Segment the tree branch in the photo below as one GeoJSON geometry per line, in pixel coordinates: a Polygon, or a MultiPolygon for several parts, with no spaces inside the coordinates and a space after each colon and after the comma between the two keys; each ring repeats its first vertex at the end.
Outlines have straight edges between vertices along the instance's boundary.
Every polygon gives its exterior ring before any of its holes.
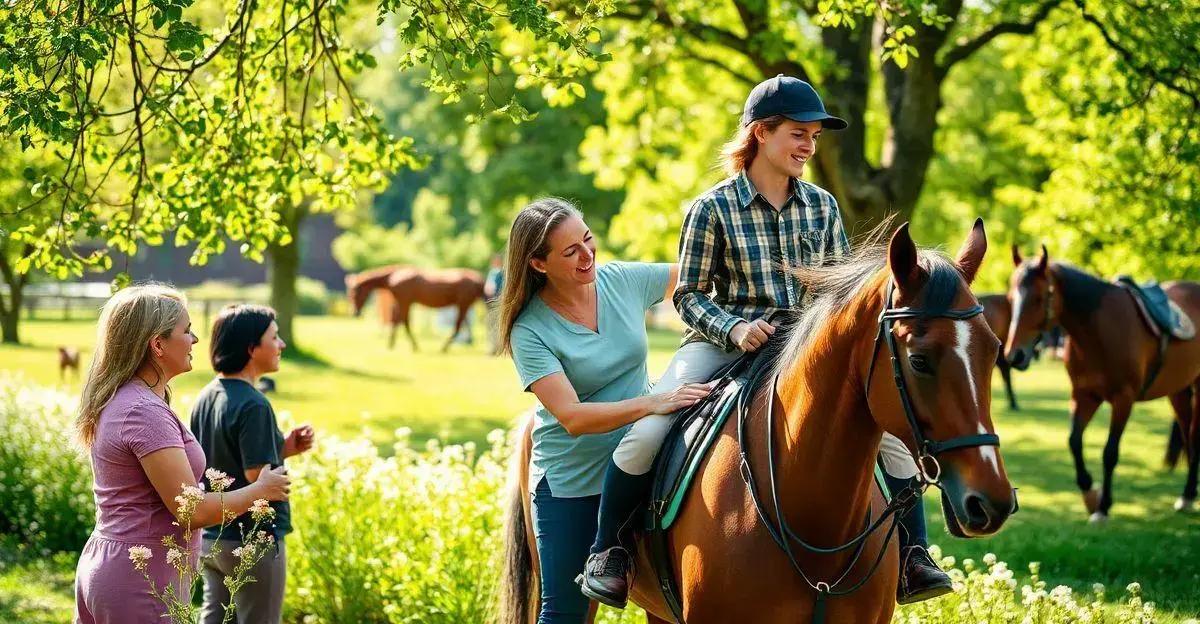
{"type": "Polygon", "coordinates": [[[1007,22],[999,23],[970,40],[960,44],[949,50],[943,55],[938,67],[939,75],[944,77],[955,64],[964,60],[999,36],[1005,34],[1031,34],[1037,25],[1045,19],[1052,10],[1061,4],[1062,0],[1045,0],[1039,6],[1036,12],[1027,21],[1007,22]]]}
{"type": "Polygon", "coordinates": [[[1190,100],[1194,109],[1200,109],[1200,94],[1190,91],[1186,88],[1175,83],[1160,70],[1148,63],[1139,63],[1132,51],[1118,43],[1100,20],[1087,11],[1084,0],[1075,0],[1074,2],[1084,20],[1095,26],[1109,47],[1118,53],[1125,62],[1139,72],[1147,74],[1156,82],[1190,100]]]}
{"type": "Polygon", "coordinates": [[[750,56],[748,39],[742,37],[730,31],[711,25],[681,19],[676,20],[664,9],[645,2],[641,2],[630,5],[636,11],[616,11],[608,16],[631,21],[641,21],[653,14],[653,18],[656,23],[670,29],[681,29],[700,40],[719,43],[738,53],[750,56]]]}

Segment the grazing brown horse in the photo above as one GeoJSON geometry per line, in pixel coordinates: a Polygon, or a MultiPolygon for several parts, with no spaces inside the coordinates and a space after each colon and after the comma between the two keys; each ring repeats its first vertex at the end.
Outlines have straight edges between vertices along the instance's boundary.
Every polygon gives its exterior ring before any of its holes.
{"type": "MultiPolygon", "coordinates": [[[[1014,313],[1006,346],[1006,357],[1018,371],[1028,365],[1028,349],[1035,337],[1053,323],[1060,324],[1068,336],[1065,363],[1071,383],[1069,446],[1074,459],[1076,481],[1093,522],[1105,521],[1112,505],[1112,478],[1119,456],[1120,441],[1134,403],[1168,396],[1190,449],[1188,474],[1182,496],[1176,501],[1176,510],[1190,509],[1197,494],[1197,466],[1200,429],[1196,422],[1200,409],[1200,338],[1169,342],[1159,371],[1147,388],[1159,353],[1159,341],[1143,323],[1131,295],[1123,288],[1065,264],[1050,262],[1044,245],[1040,257],[1024,262],[1015,246],[1012,251],[1015,268],[1008,294],[1014,313]],[[1083,432],[1102,403],[1108,401],[1112,409],[1109,434],[1103,454],[1103,486],[1097,492],[1083,459],[1083,432]]],[[[1179,281],[1162,284],[1167,295],[1196,323],[1200,325],[1200,283],[1179,281]]]]}
{"type": "MultiPolygon", "coordinates": [[[[983,313],[986,323],[1002,344],[1006,341],[1008,331],[1011,319],[1011,308],[1006,295],[1002,294],[979,295],[978,299],[984,310],[983,313]]],[[[1019,410],[1011,379],[1011,368],[1003,353],[998,353],[996,368],[1001,373],[1010,407],[1014,411],[1019,410]]]]}
{"type": "Polygon", "coordinates": [[[458,309],[455,327],[441,350],[446,351],[460,330],[470,308],[476,301],[482,299],[484,280],[479,272],[467,269],[422,269],[398,266],[389,266],[349,275],[345,279],[348,297],[355,315],[360,315],[370,291],[381,289],[378,305],[382,320],[390,327],[388,343],[389,349],[394,347],[396,332],[399,325],[404,326],[414,352],[418,350],[418,345],[413,335],[409,321],[410,307],[415,303],[434,308],[454,306],[458,309]]]}
{"type": "MultiPolygon", "coordinates": [[[[772,383],[764,384],[746,411],[728,420],[701,467],[669,533],[670,555],[681,592],[684,619],[690,624],[745,622],[764,624],[809,622],[823,603],[825,621],[882,624],[891,620],[896,600],[898,552],[886,517],[878,524],[883,530],[863,531],[889,508],[872,475],[884,430],[906,440],[932,482],[938,481],[950,530],[958,536],[982,536],[999,530],[1016,502],[991,431],[989,380],[999,347],[968,287],[987,249],[981,220],[977,222],[955,262],[916,249],[905,224],[895,232],[889,245],[865,244],[842,265],[798,270],[797,277],[816,297],[798,316],[780,354],[772,383]],[[798,539],[827,548],[840,543],[849,547],[831,554],[813,554],[798,539]]],[[[526,424],[507,523],[507,562],[501,623],[528,624],[537,619],[537,555],[530,529],[528,479],[529,428],[526,424]]],[[[643,537],[638,544],[631,597],[646,610],[651,624],[674,621],[658,585],[643,537]]]]}

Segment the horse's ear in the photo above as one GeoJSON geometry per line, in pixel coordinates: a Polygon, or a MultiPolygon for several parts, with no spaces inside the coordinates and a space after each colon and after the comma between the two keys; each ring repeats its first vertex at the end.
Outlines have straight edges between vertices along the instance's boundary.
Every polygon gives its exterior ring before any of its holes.
{"type": "Polygon", "coordinates": [[[896,231],[890,239],[888,251],[888,266],[898,289],[904,294],[912,294],[919,286],[920,268],[918,264],[917,250],[909,232],[909,225],[906,221],[896,231]]]}
{"type": "Polygon", "coordinates": [[[966,281],[968,285],[972,283],[983,260],[987,247],[987,242],[982,218],[977,218],[957,255],[955,262],[966,281]]]}
{"type": "Polygon", "coordinates": [[[1013,243],[1011,247],[1013,263],[1015,267],[1020,267],[1023,262],[1017,243],[1013,243]]]}
{"type": "Polygon", "coordinates": [[[1037,268],[1036,266],[1038,272],[1044,272],[1048,264],[1048,253],[1046,248],[1043,243],[1041,246],[1041,255],[1038,261],[1037,268]]]}

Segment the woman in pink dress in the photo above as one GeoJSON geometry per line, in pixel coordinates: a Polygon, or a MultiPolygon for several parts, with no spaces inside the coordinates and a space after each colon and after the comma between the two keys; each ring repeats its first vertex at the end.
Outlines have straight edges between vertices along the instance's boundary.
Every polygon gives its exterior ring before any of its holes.
{"type": "Polygon", "coordinates": [[[178,574],[168,562],[162,539],[171,534],[179,544],[199,553],[200,528],[220,523],[223,507],[239,514],[249,509],[255,499],[286,500],[290,483],[284,468],[262,471],[256,483],[224,494],[206,493],[194,512],[192,543],[184,544],[181,528],[175,525],[176,498],[186,486],[197,486],[205,466],[205,455],[189,430],[170,409],[170,379],[191,369],[192,347],[196,343],[183,294],[163,285],[130,286],[114,295],[103,307],[99,322],[96,351],[86,376],[76,428],[79,442],[90,451],[98,522],[78,561],[75,584],[77,624],[133,624],[162,622],[166,608],[152,594],[148,584],[129,558],[130,546],[148,547],[151,554],[147,571],[159,591],[173,583],[182,596],[191,589],[178,587],[178,574]]]}

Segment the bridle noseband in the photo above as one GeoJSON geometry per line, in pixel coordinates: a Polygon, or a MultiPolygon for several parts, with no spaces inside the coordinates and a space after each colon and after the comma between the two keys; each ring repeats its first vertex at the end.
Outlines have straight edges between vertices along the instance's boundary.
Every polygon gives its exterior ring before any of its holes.
{"type": "MultiPolygon", "coordinates": [[[[765,510],[752,472],[745,433],[747,417],[753,392],[744,393],[738,404],[738,440],[740,452],[740,471],[758,515],[772,539],[786,554],[792,566],[809,587],[817,593],[812,619],[814,623],[824,622],[827,598],[848,595],[865,585],[878,568],[887,550],[882,548],[864,576],[845,589],[840,588],[864,553],[867,539],[884,525],[889,516],[892,520],[884,539],[886,544],[896,530],[901,514],[910,508],[929,485],[940,486],[941,470],[936,458],[938,454],[957,449],[982,446],[999,446],[999,437],[995,434],[976,434],[939,441],[931,440],[924,432],[916,418],[910,395],[898,357],[898,349],[892,329],[896,321],[910,318],[966,320],[981,314],[984,308],[977,304],[967,309],[938,311],[907,307],[901,308],[891,307],[895,284],[890,280],[874,344],[871,363],[864,392],[868,393],[881,343],[886,342],[890,353],[894,378],[904,411],[918,448],[913,457],[918,466],[919,482],[895,494],[878,519],[871,521],[872,511],[869,504],[864,529],[847,542],[831,548],[812,545],[795,534],[783,516],[779,495],[775,465],[774,424],[773,407],[777,374],[771,378],[766,408],[767,474],[776,522],[765,510]],[[854,548],[854,552],[844,571],[829,581],[813,581],[801,567],[792,548],[793,541],[808,552],[819,554],[833,554],[854,548]],[[936,468],[931,478],[929,466],[936,468]]],[[[751,389],[758,384],[756,378],[749,380],[751,389]]]]}

